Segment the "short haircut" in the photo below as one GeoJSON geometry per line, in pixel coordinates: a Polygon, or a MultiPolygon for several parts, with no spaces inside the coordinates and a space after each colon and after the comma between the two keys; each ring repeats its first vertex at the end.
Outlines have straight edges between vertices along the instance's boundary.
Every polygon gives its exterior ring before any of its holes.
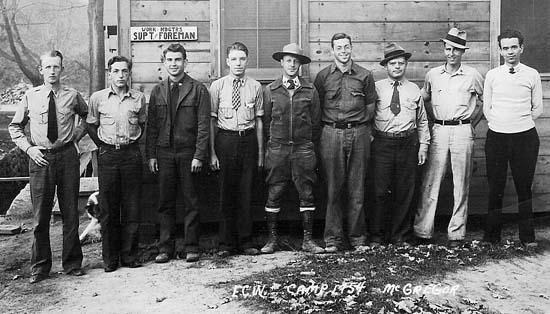
{"type": "Polygon", "coordinates": [[[512,29],[506,29],[505,31],[500,34],[497,38],[499,48],[501,48],[501,39],[508,38],[517,38],[519,42],[519,45],[522,46],[524,42],[524,37],[520,31],[512,29]]]}
{"type": "Polygon", "coordinates": [[[245,52],[246,56],[248,57],[249,52],[248,49],[245,44],[244,44],[240,42],[234,42],[226,48],[226,56],[228,57],[230,52],[233,50],[239,50],[245,52]]]}
{"type": "Polygon", "coordinates": [[[163,50],[162,59],[163,62],[165,59],[166,54],[168,51],[173,52],[178,52],[182,53],[184,61],[186,59],[187,59],[186,49],[180,44],[178,43],[174,43],[176,44],[170,44],[167,48],[163,50]]]}
{"type": "Polygon", "coordinates": [[[110,73],[112,64],[116,63],[117,62],[126,62],[128,66],[128,70],[130,70],[131,72],[132,66],[132,62],[127,58],[123,56],[114,56],[108,60],[108,70],[110,73]]]}
{"type": "Polygon", "coordinates": [[[351,36],[345,33],[336,33],[332,36],[331,41],[331,47],[334,48],[334,41],[341,39],[348,39],[351,46],[352,41],[351,36]]]}
{"type": "Polygon", "coordinates": [[[39,61],[40,59],[40,67],[42,64],[43,58],[46,57],[59,57],[61,61],[61,67],[63,64],[63,56],[61,52],[57,50],[50,50],[52,51],[48,51],[41,55],[39,61]]]}

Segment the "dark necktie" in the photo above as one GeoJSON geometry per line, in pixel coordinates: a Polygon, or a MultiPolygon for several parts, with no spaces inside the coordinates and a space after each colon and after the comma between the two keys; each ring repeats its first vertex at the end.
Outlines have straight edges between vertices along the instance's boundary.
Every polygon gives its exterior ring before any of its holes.
{"type": "Polygon", "coordinates": [[[170,95],[170,103],[172,112],[172,116],[175,114],[179,97],[179,94],[178,83],[172,83],[172,85],[170,95]]]}
{"type": "Polygon", "coordinates": [[[240,105],[241,102],[240,93],[241,80],[239,79],[234,79],[233,83],[232,96],[232,105],[233,109],[237,109],[240,105]]]}
{"type": "Polygon", "coordinates": [[[400,101],[398,88],[399,82],[395,81],[393,85],[394,86],[391,100],[390,107],[391,112],[395,115],[398,115],[400,112],[400,101]]]}
{"type": "Polygon", "coordinates": [[[297,87],[296,86],[294,82],[294,80],[288,80],[287,83],[288,81],[288,85],[287,89],[292,90],[293,90],[297,87]]]}
{"type": "Polygon", "coordinates": [[[48,121],[47,138],[51,141],[49,142],[54,143],[58,138],[58,131],[57,122],[56,111],[55,96],[53,91],[50,91],[49,98],[48,117],[48,121]]]}
{"type": "Polygon", "coordinates": [[[509,70],[510,75],[511,74],[515,74],[516,72],[514,68],[515,67],[510,67],[509,70]]]}

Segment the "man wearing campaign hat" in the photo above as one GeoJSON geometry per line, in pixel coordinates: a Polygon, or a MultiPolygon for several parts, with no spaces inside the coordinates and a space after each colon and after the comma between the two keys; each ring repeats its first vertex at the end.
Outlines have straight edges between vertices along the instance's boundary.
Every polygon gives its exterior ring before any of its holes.
{"type": "Polygon", "coordinates": [[[445,64],[432,69],[427,74],[422,92],[428,115],[434,123],[432,130],[432,140],[429,151],[429,155],[423,179],[421,196],[415,218],[414,227],[414,232],[417,237],[418,243],[430,243],[433,235],[434,221],[440,187],[449,162],[452,168],[454,191],[454,204],[451,218],[448,227],[449,246],[454,247],[458,246],[465,237],[468,206],[469,188],[472,169],[472,155],[475,135],[473,130],[480,120],[482,111],[483,78],[477,70],[461,63],[462,57],[467,49],[466,42],[466,32],[455,28],[451,28],[445,38],[442,38],[446,60],[445,64]]]}
{"type": "Polygon", "coordinates": [[[260,251],[265,254],[270,254],[278,249],[277,236],[277,216],[281,209],[281,205],[284,192],[289,183],[293,182],[299,196],[299,206],[303,221],[304,236],[302,250],[316,254],[325,252],[312,239],[313,213],[315,209],[313,187],[316,182],[316,156],[314,147],[318,142],[320,131],[320,112],[319,97],[314,85],[299,76],[300,65],[311,63],[311,59],[304,55],[301,47],[294,42],[283,47],[283,51],[273,53],[273,58],[280,62],[284,74],[267,86],[264,92],[264,129],[268,140],[265,161],[265,167],[268,173],[266,180],[268,184],[268,199],[265,208],[269,234],[269,239],[267,243],[260,251]]]}
{"type": "Polygon", "coordinates": [[[394,43],[390,43],[384,49],[384,59],[379,63],[387,69],[388,78],[376,82],[376,90],[378,97],[376,102],[372,149],[372,159],[374,172],[375,200],[375,205],[369,220],[370,242],[373,246],[388,242],[398,245],[407,245],[411,230],[412,211],[410,209],[415,187],[417,165],[422,165],[426,160],[430,137],[426,112],[420,90],[416,85],[405,78],[406,69],[411,53],[406,52],[403,48],[394,43]],[[389,215],[390,224],[386,224],[386,215],[389,215]]]}

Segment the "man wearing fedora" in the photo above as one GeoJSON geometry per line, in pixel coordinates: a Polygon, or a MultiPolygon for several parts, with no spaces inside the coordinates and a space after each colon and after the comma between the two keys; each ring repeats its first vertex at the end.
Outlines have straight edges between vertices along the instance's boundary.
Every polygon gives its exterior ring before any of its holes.
{"type": "Polygon", "coordinates": [[[268,187],[268,199],[265,208],[269,234],[269,239],[266,245],[260,251],[266,254],[272,253],[278,249],[277,238],[277,216],[281,209],[282,198],[288,183],[293,182],[299,197],[299,207],[303,220],[303,237],[302,250],[313,254],[323,253],[324,249],[320,247],[312,241],[313,214],[315,207],[313,189],[316,180],[316,159],[314,144],[318,143],[320,127],[320,110],[318,93],[312,84],[299,76],[299,71],[302,64],[307,64],[311,62],[310,58],[304,55],[301,47],[294,42],[283,47],[283,51],[273,53],[273,58],[280,62],[284,74],[267,86],[264,92],[264,128],[268,139],[265,162],[265,166],[268,173],[266,180],[268,187]]]}
{"type": "Polygon", "coordinates": [[[469,187],[472,169],[472,155],[475,135],[473,130],[480,120],[482,111],[483,78],[477,70],[461,63],[462,57],[466,50],[466,32],[455,28],[451,28],[443,41],[446,63],[430,70],[427,74],[422,92],[428,115],[434,124],[431,130],[431,145],[422,184],[420,201],[416,212],[414,224],[414,231],[419,244],[430,243],[433,235],[434,221],[441,183],[445,174],[449,161],[452,168],[454,192],[454,204],[451,218],[447,229],[450,248],[458,246],[465,237],[468,208],[469,187]]]}
{"type": "Polygon", "coordinates": [[[364,207],[365,195],[365,184],[368,161],[370,154],[370,147],[371,127],[369,123],[373,117],[376,98],[374,79],[371,72],[355,63],[351,60],[352,48],[351,37],[344,33],[335,33],[330,41],[335,62],[319,72],[314,84],[319,94],[322,115],[321,119],[323,126],[321,133],[319,148],[324,176],[327,186],[327,207],[324,237],[326,245],[325,252],[334,253],[343,247],[344,237],[344,220],[347,227],[347,237],[351,246],[357,248],[364,246],[366,238],[364,207]]]}
{"type": "Polygon", "coordinates": [[[540,142],[534,120],[541,116],[543,112],[543,98],[540,75],[538,71],[520,62],[520,58],[524,48],[524,36],[517,30],[506,30],[498,36],[499,51],[504,60],[504,64],[488,72],[485,79],[483,112],[488,122],[489,129],[487,133],[485,146],[487,175],[489,187],[489,199],[487,221],[484,237],[485,241],[494,244],[499,243],[501,239],[501,217],[503,202],[503,196],[506,183],[509,163],[518,198],[519,234],[520,242],[530,249],[537,246],[535,239],[532,202],[532,187],[538,156],[540,142]]]}
{"type": "Polygon", "coordinates": [[[371,237],[371,245],[377,245],[387,242],[399,245],[406,245],[411,231],[412,214],[411,203],[415,189],[416,173],[416,167],[425,163],[430,139],[427,117],[420,90],[416,85],[405,78],[407,63],[412,53],[405,52],[403,48],[394,43],[390,43],[384,49],[384,59],[379,63],[387,69],[388,78],[376,82],[376,90],[378,97],[376,103],[374,131],[374,139],[372,145],[372,155],[374,172],[375,194],[375,205],[369,221],[369,226],[371,237]],[[385,223],[389,219],[389,224],[385,223]]]}

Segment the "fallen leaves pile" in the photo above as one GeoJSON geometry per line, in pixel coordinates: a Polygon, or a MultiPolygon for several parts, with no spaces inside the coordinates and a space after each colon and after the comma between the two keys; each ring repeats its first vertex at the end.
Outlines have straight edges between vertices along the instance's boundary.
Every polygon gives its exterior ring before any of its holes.
{"type": "MultiPolygon", "coordinates": [[[[381,314],[398,313],[438,313],[483,314],[499,312],[486,308],[478,302],[467,298],[460,299],[460,308],[445,304],[432,304],[425,296],[429,294],[439,294],[450,293],[460,296],[460,285],[453,288],[442,283],[444,273],[461,267],[478,265],[489,259],[501,259],[532,254],[518,243],[510,242],[497,246],[481,245],[479,241],[465,242],[460,248],[452,249],[440,245],[398,246],[391,245],[333,254],[307,256],[302,260],[291,261],[287,267],[252,276],[234,285],[232,295],[234,299],[247,300],[264,308],[289,313],[377,313],[381,314]]],[[[507,296],[506,291],[488,283],[487,287],[495,298],[503,298],[507,296]]]]}
{"type": "Polygon", "coordinates": [[[27,90],[33,86],[31,84],[27,84],[23,82],[20,82],[12,87],[0,92],[0,105],[16,105],[22,98],[27,90]]]}

